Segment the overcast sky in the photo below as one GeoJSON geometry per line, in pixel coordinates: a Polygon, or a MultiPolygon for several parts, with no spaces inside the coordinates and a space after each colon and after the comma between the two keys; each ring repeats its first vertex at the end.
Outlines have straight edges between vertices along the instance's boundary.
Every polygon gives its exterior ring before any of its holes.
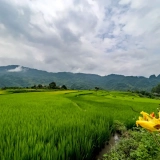
{"type": "Polygon", "coordinates": [[[15,64],[38,69],[54,72],[60,72],[64,71],[69,72],[73,72],[92,73],[102,75],[115,74],[148,76],[152,74],[156,75],[160,74],[160,0],[0,0],[0,66],[15,64]]]}

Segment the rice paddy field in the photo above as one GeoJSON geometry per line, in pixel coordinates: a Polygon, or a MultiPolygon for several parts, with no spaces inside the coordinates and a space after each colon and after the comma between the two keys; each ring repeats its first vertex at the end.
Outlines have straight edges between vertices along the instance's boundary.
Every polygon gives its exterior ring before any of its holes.
{"type": "Polygon", "coordinates": [[[127,128],[135,127],[135,122],[139,115],[139,113],[134,112],[131,107],[139,112],[143,110],[147,112],[157,111],[160,103],[160,100],[139,97],[137,94],[129,92],[103,91],[52,91],[20,93],[14,93],[0,90],[0,160],[90,160],[94,158],[104,143],[109,140],[111,135],[114,130],[113,121],[118,120],[124,123],[127,128]]]}

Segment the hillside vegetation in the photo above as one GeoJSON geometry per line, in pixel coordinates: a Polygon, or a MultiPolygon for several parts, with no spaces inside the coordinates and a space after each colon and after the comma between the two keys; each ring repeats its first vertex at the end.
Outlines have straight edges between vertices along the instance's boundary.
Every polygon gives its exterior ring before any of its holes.
{"type": "Polygon", "coordinates": [[[138,90],[151,91],[152,88],[160,83],[160,75],[157,76],[153,75],[148,78],[142,77],[117,75],[113,74],[106,76],[101,76],[93,74],[73,73],[67,72],[51,73],[44,71],[29,68],[25,67],[21,67],[17,72],[16,68],[20,67],[17,65],[12,65],[10,66],[6,66],[0,67],[0,88],[5,87],[30,87],[34,85],[42,84],[43,85],[47,85],[51,82],[55,81],[57,85],[60,86],[64,85],[71,89],[92,89],[96,87],[98,87],[102,89],[113,90],[121,90],[125,91],[130,90],[138,90]]]}

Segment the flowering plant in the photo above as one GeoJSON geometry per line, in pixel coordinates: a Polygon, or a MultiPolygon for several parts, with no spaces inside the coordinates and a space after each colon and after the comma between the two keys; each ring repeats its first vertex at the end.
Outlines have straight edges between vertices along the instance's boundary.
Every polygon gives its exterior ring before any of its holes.
{"type": "Polygon", "coordinates": [[[142,114],[142,117],[139,117],[139,120],[136,121],[136,125],[139,126],[139,125],[144,128],[150,131],[156,131],[160,132],[160,110],[158,113],[158,117],[157,119],[155,115],[153,111],[151,114],[149,114],[147,113],[142,111],[142,112],[139,113],[142,114]]]}

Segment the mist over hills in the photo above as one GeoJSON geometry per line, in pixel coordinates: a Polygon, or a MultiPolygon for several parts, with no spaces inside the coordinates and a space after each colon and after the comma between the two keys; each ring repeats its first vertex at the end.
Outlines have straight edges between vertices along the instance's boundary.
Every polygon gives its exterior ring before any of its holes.
{"type": "Polygon", "coordinates": [[[106,76],[102,76],[94,74],[75,73],[67,72],[62,72],[54,73],[30,68],[17,65],[9,65],[7,66],[0,66],[0,87],[30,87],[34,85],[42,84],[43,85],[47,85],[50,83],[54,81],[58,85],[66,85],[68,88],[73,89],[93,89],[97,87],[108,90],[144,90],[149,91],[155,86],[160,83],[160,75],[156,76],[152,75],[148,78],[141,76],[128,76],[112,74],[106,76]]]}

